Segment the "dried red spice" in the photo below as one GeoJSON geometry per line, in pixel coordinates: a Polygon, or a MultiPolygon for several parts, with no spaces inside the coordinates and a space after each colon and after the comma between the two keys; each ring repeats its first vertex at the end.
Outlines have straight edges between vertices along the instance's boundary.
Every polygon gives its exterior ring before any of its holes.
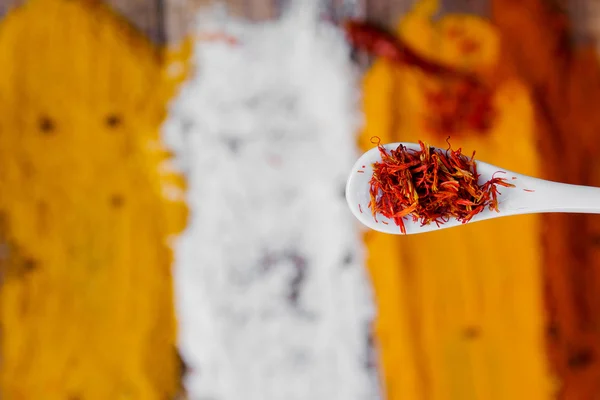
{"type": "Polygon", "coordinates": [[[453,150],[450,145],[447,150],[436,149],[419,140],[420,150],[409,149],[402,145],[394,150],[387,150],[376,140],[382,160],[373,164],[373,173],[370,183],[370,201],[369,206],[375,219],[380,214],[392,220],[399,226],[402,233],[406,233],[403,219],[410,216],[414,222],[419,221],[422,226],[432,223],[443,224],[451,218],[455,218],[464,224],[486,208],[499,212],[497,198],[499,193],[497,186],[515,187],[503,178],[494,177],[481,185],[478,184],[477,164],[474,160],[475,151],[470,158],[463,155],[461,149],[453,150]]]}
{"type": "Polygon", "coordinates": [[[482,82],[475,74],[461,70],[426,59],[389,31],[365,22],[350,20],[345,23],[347,36],[352,45],[356,48],[398,64],[413,66],[430,75],[439,78],[442,83],[438,89],[426,91],[425,101],[430,112],[427,121],[427,128],[434,133],[442,135],[455,135],[460,134],[468,130],[480,133],[486,133],[491,127],[496,114],[493,105],[493,90],[482,82]]]}
{"type": "Polygon", "coordinates": [[[472,80],[451,79],[434,90],[425,90],[425,102],[430,113],[426,123],[426,128],[432,132],[441,135],[457,135],[466,131],[472,131],[482,133],[489,131],[495,118],[496,112],[492,105],[492,90],[472,80]]]}
{"type": "Polygon", "coordinates": [[[429,74],[447,77],[460,77],[471,76],[461,71],[455,69],[426,59],[420,55],[392,33],[384,29],[373,24],[354,20],[348,20],[343,24],[349,41],[356,48],[365,51],[370,54],[383,58],[396,63],[414,66],[429,74]]]}

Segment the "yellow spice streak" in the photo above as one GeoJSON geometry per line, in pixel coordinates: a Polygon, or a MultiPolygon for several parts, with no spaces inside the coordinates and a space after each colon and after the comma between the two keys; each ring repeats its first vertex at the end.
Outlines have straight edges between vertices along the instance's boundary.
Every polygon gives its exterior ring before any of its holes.
{"type": "Polygon", "coordinates": [[[2,329],[0,397],[8,399],[99,399],[172,399],[179,389],[179,367],[175,348],[176,326],[173,307],[171,268],[172,256],[166,240],[183,228],[186,217],[182,179],[168,170],[168,155],[159,142],[159,126],[164,117],[166,103],[181,77],[167,76],[168,58],[99,2],[81,0],[34,0],[7,15],[0,25],[0,192],[0,265],[4,274],[0,305],[2,329]]]}
{"type": "MultiPolygon", "coordinates": [[[[543,306],[541,296],[539,222],[536,216],[521,216],[481,223],[419,236],[398,237],[369,232],[366,241],[369,253],[368,264],[374,284],[379,312],[376,328],[381,345],[381,359],[388,400],[550,399],[551,389],[543,343],[543,306]]],[[[379,136],[384,142],[424,140],[434,145],[445,147],[445,138],[432,135],[425,130],[423,121],[428,112],[424,104],[422,89],[439,83],[410,68],[400,68],[378,60],[364,79],[364,110],[366,114],[366,126],[360,138],[362,150],[371,149],[370,137],[379,136]]],[[[430,21],[434,1],[422,2],[401,22],[399,30],[404,38],[421,52],[436,60],[485,72],[497,61],[498,42],[494,29],[483,21],[468,16],[446,16],[434,25],[430,21]],[[462,30],[461,38],[478,41],[480,48],[466,59],[457,51],[456,26],[462,30]]],[[[533,111],[525,87],[516,81],[505,81],[499,87],[494,100],[500,114],[492,131],[486,136],[469,133],[452,139],[453,146],[462,148],[468,153],[477,149],[477,158],[523,173],[536,175],[538,167],[538,156],[535,148],[533,111]]]]}

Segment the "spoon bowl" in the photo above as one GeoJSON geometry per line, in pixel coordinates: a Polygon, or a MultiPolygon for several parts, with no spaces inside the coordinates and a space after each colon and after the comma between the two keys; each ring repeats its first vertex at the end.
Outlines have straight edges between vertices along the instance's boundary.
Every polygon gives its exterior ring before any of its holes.
{"type": "MultiPolygon", "coordinates": [[[[544,180],[520,174],[483,162],[475,160],[479,177],[478,184],[482,184],[491,179],[494,175],[499,178],[504,178],[516,187],[498,187],[498,212],[486,208],[471,219],[468,224],[495,218],[523,214],[560,212],[567,213],[588,213],[595,214],[600,213],[600,188],[567,184],[544,180]]],[[[370,199],[369,191],[371,178],[373,173],[373,163],[382,161],[379,148],[375,147],[362,155],[353,166],[346,185],[346,198],[351,211],[359,221],[371,229],[385,233],[394,234],[402,234],[399,227],[390,219],[378,214],[374,217],[369,207],[370,199]]],[[[439,225],[432,223],[422,226],[419,221],[414,222],[411,216],[404,217],[406,234],[422,233],[456,227],[464,224],[452,217],[445,223],[439,225]]],[[[388,151],[397,149],[400,144],[409,149],[420,150],[419,144],[411,143],[391,143],[382,146],[388,151]]],[[[436,148],[444,153],[445,149],[436,148]]]]}

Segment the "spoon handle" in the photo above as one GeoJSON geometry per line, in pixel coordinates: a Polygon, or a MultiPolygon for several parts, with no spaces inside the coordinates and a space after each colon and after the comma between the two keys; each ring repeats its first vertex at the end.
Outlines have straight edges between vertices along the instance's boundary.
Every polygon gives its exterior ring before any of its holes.
{"type": "Polygon", "coordinates": [[[596,187],[569,184],[554,182],[535,178],[531,178],[527,185],[533,189],[524,190],[518,197],[513,199],[507,207],[513,214],[558,212],[567,213],[579,213],[600,214],[600,188],[596,187]]]}

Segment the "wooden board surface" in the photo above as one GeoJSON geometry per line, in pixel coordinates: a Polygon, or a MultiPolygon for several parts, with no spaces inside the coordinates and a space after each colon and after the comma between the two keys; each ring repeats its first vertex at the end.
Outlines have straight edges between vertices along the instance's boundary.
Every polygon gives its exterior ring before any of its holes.
{"type": "MultiPolygon", "coordinates": [[[[135,26],[157,43],[162,43],[181,39],[189,29],[194,14],[198,9],[216,4],[223,4],[234,14],[254,20],[264,20],[276,17],[282,12],[289,0],[105,0],[109,4],[135,26]]],[[[409,10],[415,0],[322,0],[324,10],[335,22],[349,16],[363,18],[391,27],[400,16],[409,10]]],[[[554,0],[557,6],[568,9],[575,22],[574,27],[579,35],[587,38],[600,35],[600,26],[597,22],[600,14],[600,2],[593,0],[573,0],[569,2],[565,0],[554,0]]],[[[490,16],[490,0],[440,0],[440,13],[466,13],[484,16],[490,16]]],[[[10,9],[24,3],[26,0],[0,0],[0,17],[10,9]]]]}
{"type": "MultiPolygon", "coordinates": [[[[285,8],[289,0],[131,0],[105,0],[111,6],[137,28],[143,32],[157,44],[180,41],[190,30],[194,14],[199,9],[219,4],[223,5],[234,15],[239,15],[254,21],[267,20],[279,16],[285,8]]],[[[398,17],[408,11],[415,0],[322,0],[322,5],[325,17],[337,22],[349,17],[362,18],[390,27],[397,21],[398,17]]],[[[440,12],[457,13],[470,13],[478,15],[487,15],[489,10],[489,0],[441,0],[440,12]]],[[[25,0],[0,0],[0,17],[13,7],[23,4],[25,0]]]]}

